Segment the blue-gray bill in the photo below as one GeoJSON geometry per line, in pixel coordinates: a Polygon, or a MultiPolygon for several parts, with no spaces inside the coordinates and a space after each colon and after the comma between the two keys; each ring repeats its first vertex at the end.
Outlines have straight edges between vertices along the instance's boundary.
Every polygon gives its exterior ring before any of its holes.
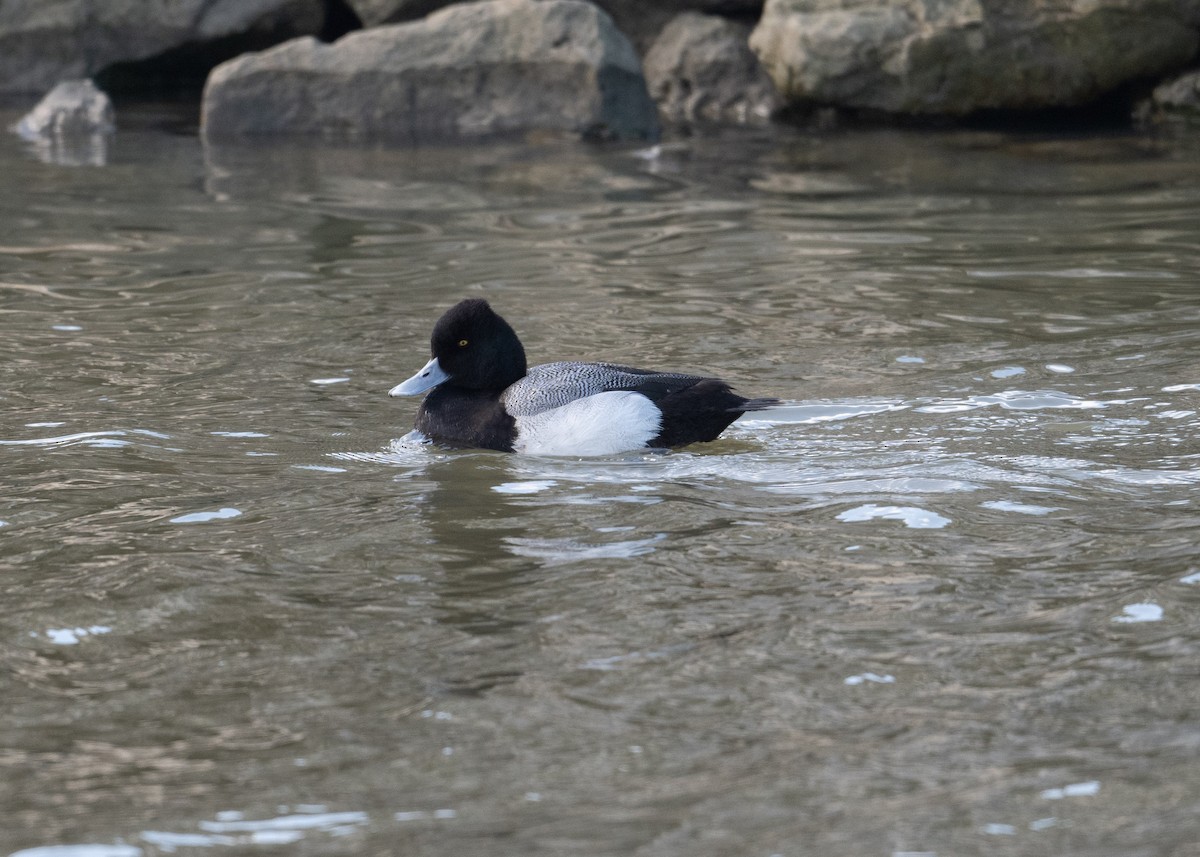
{"type": "Polygon", "coordinates": [[[436,357],[434,357],[413,376],[389,390],[389,396],[393,397],[417,395],[427,391],[449,379],[449,375],[442,369],[436,357]]]}

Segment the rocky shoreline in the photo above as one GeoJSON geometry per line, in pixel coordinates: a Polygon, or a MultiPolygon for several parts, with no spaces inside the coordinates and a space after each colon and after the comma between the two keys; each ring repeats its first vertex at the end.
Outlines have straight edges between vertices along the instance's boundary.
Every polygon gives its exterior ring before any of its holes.
{"type": "Polygon", "coordinates": [[[1094,106],[1144,123],[1171,117],[1200,117],[1200,0],[765,0],[596,0],[485,0],[469,3],[429,0],[184,0],[162,4],[125,0],[21,0],[0,4],[0,98],[41,96],[63,80],[91,78],[115,97],[203,80],[202,133],[213,142],[284,136],[376,143],[415,143],[549,132],[595,139],[655,140],[661,123],[757,124],[820,115],[959,121],[998,111],[1014,115],[1094,106]]]}

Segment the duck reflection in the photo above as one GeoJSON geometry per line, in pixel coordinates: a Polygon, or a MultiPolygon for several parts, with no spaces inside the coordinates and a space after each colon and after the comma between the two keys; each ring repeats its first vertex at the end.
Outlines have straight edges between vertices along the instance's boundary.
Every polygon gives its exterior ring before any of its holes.
{"type": "Polygon", "coordinates": [[[522,538],[528,530],[532,508],[492,489],[508,479],[503,456],[494,453],[468,453],[433,456],[420,475],[427,487],[418,510],[427,530],[430,554],[441,573],[437,578],[439,621],[476,635],[501,634],[528,623],[532,618],[514,593],[533,582],[539,563],[513,553],[509,548],[512,539],[522,538]]]}
{"type": "Polygon", "coordinates": [[[539,613],[536,598],[522,597],[524,588],[539,582],[551,569],[610,559],[628,559],[653,552],[666,534],[646,532],[634,524],[629,514],[600,516],[612,526],[588,526],[584,508],[658,504],[657,486],[647,483],[647,467],[657,468],[642,455],[592,462],[522,457],[489,452],[463,451],[430,456],[419,476],[427,486],[417,510],[428,532],[431,558],[442,571],[438,583],[440,620],[475,634],[497,634],[545,618],[539,613]],[[592,490],[597,482],[606,486],[601,497],[592,490]],[[578,509],[578,514],[564,514],[564,506],[578,509]]]}

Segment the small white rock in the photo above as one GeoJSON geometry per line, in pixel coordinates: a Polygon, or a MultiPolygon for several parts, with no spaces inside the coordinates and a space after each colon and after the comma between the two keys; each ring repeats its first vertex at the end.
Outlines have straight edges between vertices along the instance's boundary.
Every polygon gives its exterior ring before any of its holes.
{"type": "Polygon", "coordinates": [[[37,106],[20,120],[15,127],[16,133],[28,140],[111,133],[114,129],[114,113],[110,99],[89,79],[61,81],[42,99],[37,106]]]}

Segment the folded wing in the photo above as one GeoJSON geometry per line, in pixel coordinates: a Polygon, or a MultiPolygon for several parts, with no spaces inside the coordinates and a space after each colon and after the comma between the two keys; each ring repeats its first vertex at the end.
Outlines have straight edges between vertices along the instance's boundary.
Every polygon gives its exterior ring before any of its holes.
{"type": "Polygon", "coordinates": [[[673,394],[687,389],[706,379],[700,376],[675,373],[662,373],[605,363],[559,362],[531,367],[525,376],[507,389],[501,398],[506,411],[515,417],[532,416],[599,393],[617,391],[627,391],[639,393],[653,402],[658,402],[673,394]]]}

